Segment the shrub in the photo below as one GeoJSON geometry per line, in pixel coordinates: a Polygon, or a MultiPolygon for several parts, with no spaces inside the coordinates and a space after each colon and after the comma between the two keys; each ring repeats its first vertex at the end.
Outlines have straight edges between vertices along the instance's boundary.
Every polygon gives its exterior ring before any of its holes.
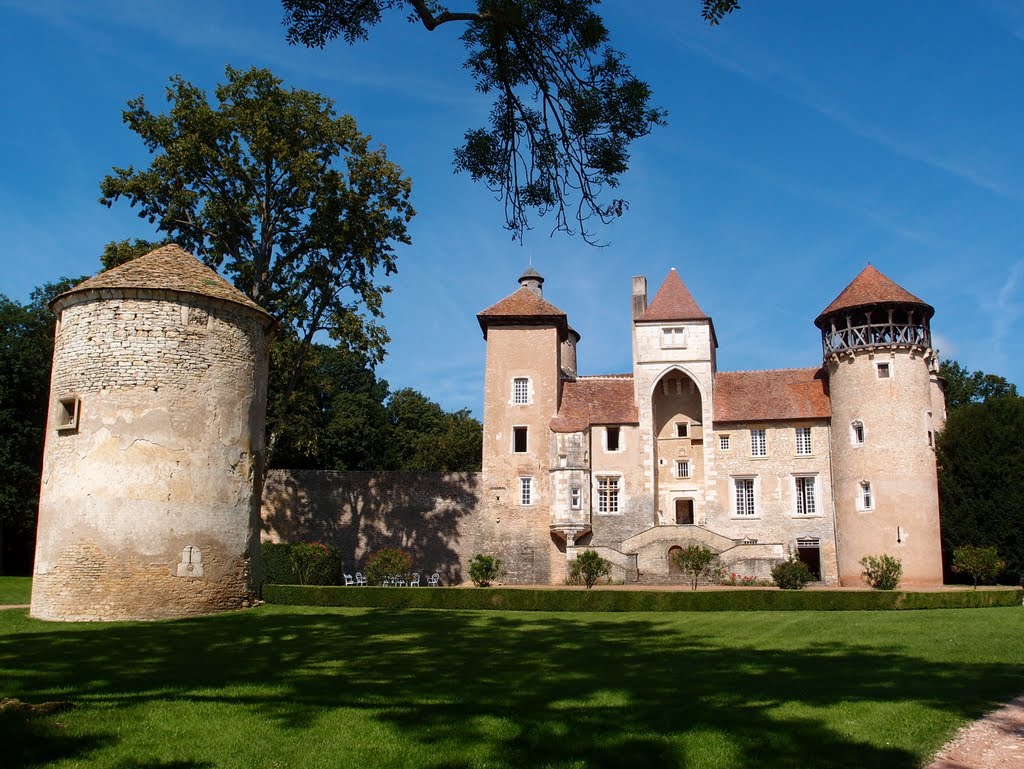
{"type": "Polygon", "coordinates": [[[692,589],[696,591],[698,582],[703,577],[709,577],[717,571],[717,554],[705,546],[692,544],[673,553],[672,558],[673,562],[688,578],[692,585],[692,589]]]}
{"type": "Polygon", "coordinates": [[[806,564],[798,558],[791,556],[790,558],[773,566],[771,573],[774,583],[784,590],[801,590],[814,579],[806,564]]]}
{"type": "Polygon", "coordinates": [[[954,572],[971,575],[975,590],[980,580],[983,582],[993,580],[1005,569],[1005,561],[999,558],[996,547],[984,547],[964,546],[955,549],[953,561],[951,567],[954,572]]]}
{"type": "Polygon", "coordinates": [[[748,575],[741,575],[734,572],[728,572],[726,568],[722,568],[718,579],[719,584],[729,586],[756,587],[773,587],[776,583],[771,580],[748,575]]]}
{"type": "Polygon", "coordinates": [[[412,562],[411,555],[399,549],[393,548],[381,548],[370,555],[366,561],[365,576],[369,585],[383,585],[386,579],[397,577],[408,580],[411,574],[412,562]]]}
{"type": "Polygon", "coordinates": [[[298,579],[291,561],[291,551],[292,545],[288,543],[261,543],[261,567],[263,584],[298,584],[298,579]]]}
{"type": "Polygon", "coordinates": [[[337,547],[319,542],[299,543],[292,545],[289,554],[290,561],[299,584],[306,585],[338,585],[341,569],[341,559],[340,552],[337,547]]]}
{"type": "Polygon", "coordinates": [[[490,555],[482,554],[476,554],[470,562],[469,569],[470,580],[478,587],[489,587],[492,581],[494,581],[504,574],[502,562],[499,558],[490,555]]]}
{"type": "Polygon", "coordinates": [[[900,559],[884,554],[879,556],[867,556],[861,559],[860,564],[863,568],[862,577],[866,583],[876,590],[894,590],[899,584],[902,574],[902,565],[900,559]]]}
{"type": "Polygon", "coordinates": [[[589,590],[599,580],[611,574],[612,564],[593,550],[586,550],[578,555],[571,565],[569,579],[572,584],[584,584],[589,590]]]}

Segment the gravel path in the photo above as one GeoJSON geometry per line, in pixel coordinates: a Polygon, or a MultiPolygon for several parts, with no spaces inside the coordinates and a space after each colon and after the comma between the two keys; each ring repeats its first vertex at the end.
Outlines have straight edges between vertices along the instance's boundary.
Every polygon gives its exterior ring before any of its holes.
{"type": "Polygon", "coordinates": [[[938,753],[933,762],[925,769],[1021,769],[1024,765],[1024,694],[1004,707],[965,727],[938,753]]]}

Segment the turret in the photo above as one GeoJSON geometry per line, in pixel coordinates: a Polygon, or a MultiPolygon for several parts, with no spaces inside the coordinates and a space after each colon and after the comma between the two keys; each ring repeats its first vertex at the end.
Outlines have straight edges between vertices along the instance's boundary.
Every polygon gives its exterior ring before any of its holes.
{"type": "Polygon", "coordinates": [[[935,424],[945,412],[940,392],[933,384],[937,360],[931,345],[930,321],[935,309],[868,265],[814,321],[822,332],[823,366],[827,373],[831,407],[831,437],[840,583],[846,586],[862,585],[860,560],[866,556],[888,554],[902,560],[904,584],[910,586],[936,585],[942,582],[938,503],[934,441],[935,424]]]}

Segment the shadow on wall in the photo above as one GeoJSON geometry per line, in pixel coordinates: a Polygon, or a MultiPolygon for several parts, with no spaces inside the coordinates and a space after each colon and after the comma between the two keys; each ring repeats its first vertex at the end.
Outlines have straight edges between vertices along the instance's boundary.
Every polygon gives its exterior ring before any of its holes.
{"type": "Polygon", "coordinates": [[[443,584],[462,582],[463,566],[475,553],[479,478],[477,473],[341,472],[272,470],[268,473],[264,488],[262,516],[262,540],[272,542],[307,542],[318,541],[337,546],[341,551],[346,572],[362,570],[369,554],[382,547],[397,547],[412,554],[413,570],[423,574],[440,573],[443,584]]]}

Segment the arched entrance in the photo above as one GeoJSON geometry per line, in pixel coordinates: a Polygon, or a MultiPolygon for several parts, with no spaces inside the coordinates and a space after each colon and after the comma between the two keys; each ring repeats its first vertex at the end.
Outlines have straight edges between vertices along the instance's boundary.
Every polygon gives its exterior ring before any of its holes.
{"type": "Polygon", "coordinates": [[[654,386],[652,398],[655,481],[655,509],[661,511],[656,522],[661,524],[692,525],[697,523],[697,506],[703,501],[704,459],[703,411],[701,391],[695,380],[682,370],[673,368],[665,373],[654,386]]]}
{"type": "Polygon", "coordinates": [[[683,551],[681,547],[677,545],[673,545],[668,550],[666,555],[668,567],[668,573],[671,575],[681,575],[683,572],[675,562],[674,555],[677,553],[683,551]]]}

